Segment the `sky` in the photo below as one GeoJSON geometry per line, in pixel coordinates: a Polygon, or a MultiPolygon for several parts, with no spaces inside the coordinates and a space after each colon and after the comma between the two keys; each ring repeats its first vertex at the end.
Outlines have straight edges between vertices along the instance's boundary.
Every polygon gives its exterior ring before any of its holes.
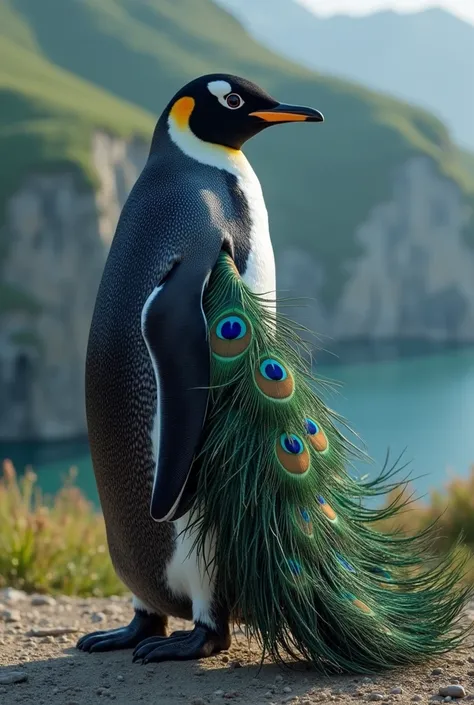
{"type": "Polygon", "coordinates": [[[433,0],[296,0],[301,4],[305,5],[319,14],[329,15],[341,12],[349,14],[364,14],[378,10],[385,9],[394,9],[402,12],[415,11],[435,6],[442,7],[461,18],[474,24],[474,0],[438,0],[434,3],[433,0]]]}

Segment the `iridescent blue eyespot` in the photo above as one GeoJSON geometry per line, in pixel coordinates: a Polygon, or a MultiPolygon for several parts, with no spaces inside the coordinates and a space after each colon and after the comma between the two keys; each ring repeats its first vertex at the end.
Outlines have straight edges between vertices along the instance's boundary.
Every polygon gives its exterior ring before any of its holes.
{"type": "Polygon", "coordinates": [[[326,502],[324,498],[320,495],[318,496],[317,497],[317,501],[322,505],[326,504],[326,502]]]}
{"type": "Polygon", "coordinates": [[[337,559],[343,568],[353,573],[357,573],[356,572],[352,565],[343,557],[339,554],[336,554],[337,559]]]}
{"type": "Polygon", "coordinates": [[[297,436],[293,434],[282,434],[280,438],[280,443],[283,449],[288,453],[295,455],[301,454],[304,450],[304,446],[302,440],[297,436]]]}
{"type": "Polygon", "coordinates": [[[320,430],[318,426],[312,419],[306,417],[305,422],[305,430],[307,434],[312,436],[313,435],[317,434],[320,430]]]}
{"type": "Polygon", "coordinates": [[[217,326],[216,331],[216,336],[222,340],[231,341],[243,338],[247,332],[247,326],[244,320],[237,316],[229,316],[222,319],[217,326]]]}
{"type": "Polygon", "coordinates": [[[288,565],[290,570],[292,574],[296,576],[300,576],[302,573],[302,568],[299,562],[295,560],[291,559],[288,560],[288,565]]]}
{"type": "Polygon", "coordinates": [[[273,359],[265,359],[260,366],[260,372],[264,378],[270,381],[275,381],[279,382],[285,380],[288,376],[286,371],[284,367],[277,361],[273,359]]]}
{"type": "Polygon", "coordinates": [[[309,512],[305,509],[300,509],[300,513],[302,518],[304,522],[309,523],[311,522],[311,518],[309,512]]]}

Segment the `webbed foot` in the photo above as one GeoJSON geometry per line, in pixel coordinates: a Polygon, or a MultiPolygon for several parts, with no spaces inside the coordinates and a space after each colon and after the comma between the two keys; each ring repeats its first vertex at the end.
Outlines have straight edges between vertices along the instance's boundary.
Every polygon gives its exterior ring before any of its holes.
{"type": "Polygon", "coordinates": [[[158,662],[174,660],[192,660],[207,657],[229,648],[231,643],[231,637],[227,626],[225,630],[217,632],[202,624],[197,623],[192,631],[183,631],[175,632],[168,637],[151,637],[138,644],[133,653],[133,662],[140,661],[144,664],[152,662],[158,662]]]}
{"type": "Polygon", "coordinates": [[[151,614],[141,610],[136,610],[133,618],[130,624],[125,627],[104,631],[98,631],[82,636],[77,642],[76,647],[81,650],[88,652],[99,652],[131,648],[135,647],[149,637],[160,638],[166,638],[166,625],[167,621],[166,617],[154,614],[151,614]]]}

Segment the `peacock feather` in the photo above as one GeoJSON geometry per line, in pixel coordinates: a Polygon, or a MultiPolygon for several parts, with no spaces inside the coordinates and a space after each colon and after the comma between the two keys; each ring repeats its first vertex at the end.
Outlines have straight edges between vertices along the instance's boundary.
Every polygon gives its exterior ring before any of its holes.
{"type": "Polygon", "coordinates": [[[196,522],[197,546],[204,558],[210,540],[215,548],[215,566],[222,599],[232,606],[233,614],[262,645],[263,652],[278,660],[304,658],[324,672],[345,671],[368,672],[415,662],[455,647],[464,636],[457,623],[469,591],[459,583],[463,569],[452,553],[436,564],[430,562],[430,531],[411,538],[375,530],[375,521],[394,515],[402,505],[377,510],[363,505],[363,497],[381,495],[396,486],[389,471],[368,482],[357,482],[347,470],[355,452],[339,428],[337,418],[317,396],[308,360],[294,326],[263,297],[254,294],[244,285],[229,255],[222,254],[213,272],[204,299],[212,361],[210,403],[198,463],[196,503],[200,510],[196,522]]]}

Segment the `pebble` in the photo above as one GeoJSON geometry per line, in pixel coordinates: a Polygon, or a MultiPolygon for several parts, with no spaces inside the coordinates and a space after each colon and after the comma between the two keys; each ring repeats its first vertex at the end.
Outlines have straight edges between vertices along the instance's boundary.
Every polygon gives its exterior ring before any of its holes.
{"type": "Polygon", "coordinates": [[[374,692],[369,694],[369,701],[380,701],[384,700],[384,696],[383,695],[379,693],[374,692]]]}
{"type": "Polygon", "coordinates": [[[216,697],[220,697],[224,695],[224,691],[222,690],[216,690],[214,693],[214,694],[216,697]]]}
{"type": "Polygon", "coordinates": [[[3,610],[0,614],[0,616],[4,621],[8,623],[19,622],[21,621],[21,615],[19,611],[17,610],[3,610]]]}
{"type": "Polygon", "coordinates": [[[447,686],[441,686],[439,689],[439,695],[447,697],[456,698],[464,698],[466,694],[463,686],[459,685],[451,685],[447,686]]]}
{"type": "Polygon", "coordinates": [[[124,680],[124,676],[120,674],[118,676],[117,674],[117,679],[119,682],[123,682],[124,680]]]}
{"type": "Polygon", "coordinates": [[[79,629],[71,626],[69,627],[47,627],[35,629],[33,629],[25,635],[27,636],[34,637],[61,636],[67,634],[76,633],[79,629]]]}
{"type": "Polygon", "coordinates": [[[11,671],[4,673],[0,674],[0,684],[5,685],[24,682],[28,680],[28,676],[26,673],[19,671],[11,671]]]}
{"type": "Polygon", "coordinates": [[[222,662],[224,663],[228,663],[229,661],[229,657],[227,655],[223,655],[221,659],[222,662]]]}
{"type": "Polygon", "coordinates": [[[26,592],[12,588],[5,588],[0,591],[0,600],[12,604],[14,604],[27,599],[27,595],[26,592]]]}
{"type": "Polygon", "coordinates": [[[391,689],[390,693],[395,695],[399,695],[403,693],[403,691],[402,687],[396,687],[392,689],[391,689]]]}
{"type": "Polygon", "coordinates": [[[223,697],[226,699],[232,699],[238,697],[239,695],[240,694],[235,691],[229,691],[231,692],[226,692],[223,697]]]}
{"type": "Polygon", "coordinates": [[[263,697],[269,699],[273,698],[273,693],[271,691],[267,691],[264,695],[263,697]]]}
{"type": "Polygon", "coordinates": [[[193,698],[191,701],[191,705],[206,705],[205,701],[201,698],[197,697],[199,698],[193,698]]]}
{"type": "Polygon", "coordinates": [[[106,617],[104,613],[102,612],[93,612],[91,616],[91,622],[95,623],[99,623],[105,621],[106,617]]]}
{"type": "Polygon", "coordinates": [[[423,699],[421,695],[417,694],[415,694],[411,699],[412,701],[419,702],[423,699]]]}
{"type": "Polygon", "coordinates": [[[239,660],[235,660],[230,663],[230,667],[231,669],[235,669],[242,668],[242,664],[239,660]]]}
{"type": "Polygon", "coordinates": [[[467,670],[467,675],[472,676],[474,676],[474,670],[469,670],[468,672],[467,670]]]}
{"type": "Polygon", "coordinates": [[[435,675],[441,675],[443,673],[443,669],[441,668],[436,668],[431,671],[431,675],[437,676],[435,675]]]}
{"type": "Polygon", "coordinates": [[[283,688],[283,692],[288,694],[292,692],[292,688],[288,686],[286,686],[283,688]]]}
{"type": "Polygon", "coordinates": [[[52,606],[56,605],[56,600],[53,596],[43,595],[37,594],[39,595],[33,595],[31,599],[31,606],[52,606]]]}
{"type": "Polygon", "coordinates": [[[293,702],[298,700],[298,698],[296,695],[292,695],[287,697],[282,700],[282,703],[286,703],[293,702]]]}

